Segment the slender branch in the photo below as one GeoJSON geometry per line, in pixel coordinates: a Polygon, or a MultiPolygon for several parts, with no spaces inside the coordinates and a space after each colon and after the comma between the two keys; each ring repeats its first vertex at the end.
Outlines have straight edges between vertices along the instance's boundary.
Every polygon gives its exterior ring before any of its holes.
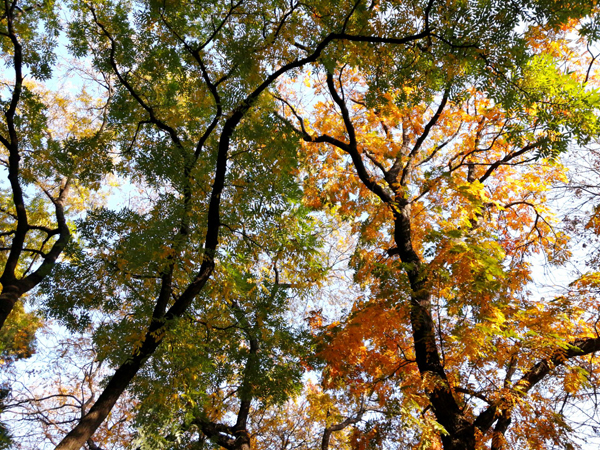
{"type": "Polygon", "coordinates": [[[213,41],[227,22],[234,12],[245,0],[238,0],[238,2],[232,5],[227,13],[225,17],[220,23],[214,30],[212,34],[206,39],[204,43],[199,46],[198,51],[201,51],[213,41]]]}
{"type": "Polygon", "coordinates": [[[116,54],[116,42],[113,36],[107,29],[105,25],[99,21],[95,8],[90,3],[87,6],[91,13],[95,23],[100,29],[110,43],[109,62],[113,70],[119,81],[142,108],[146,111],[150,118],[149,121],[168,134],[173,142],[180,150],[185,149],[181,140],[174,129],[161,120],[157,118],[153,108],[145,101],[141,97],[129,82],[122,74],[118,66],[115,58],[116,54]]]}
{"type": "Polygon", "coordinates": [[[584,82],[584,84],[588,82],[591,70],[593,66],[595,61],[600,55],[600,53],[596,54],[598,55],[593,55],[593,53],[591,51],[588,42],[587,46],[587,50],[590,54],[592,57],[592,59],[589,64],[588,68],[586,72],[586,76],[584,82]]]}
{"type": "Polygon", "coordinates": [[[147,120],[143,120],[138,122],[134,135],[130,144],[125,152],[126,153],[127,153],[131,152],[136,141],[140,130],[142,125],[144,124],[148,124],[152,123],[151,121],[147,120]]]}
{"type": "Polygon", "coordinates": [[[493,403],[489,398],[482,394],[471,389],[462,387],[456,387],[453,389],[457,392],[461,393],[466,394],[479,399],[487,403],[487,404],[491,404],[493,403]]]}
{"type": "Polygon", "coordinates": [[[345,33],[348,24],[350,19],[354,13],[361,2],[361,0],[356,0],[356,1],[353,6],[349,13],[347,15],[342,26],[341,31],[343,33],[345,33]]]}
{"type": "MultiPolygon", "coordinates": [[[[193,49],[171,26],[164,16],[161,10],[161,19],[165,25],[169,30],[197,62],[200,68],[201,73],[206,85],[214,100],[216,107],[216,112],[211,122],[198,141],[196,147],[194,154],[195,160],[199,157],[206,142],[216,127],[222,115],[222,107],[220,95],[216,87],[227,78],[223,78],[216,83],[212,82],[209,75],[200,53],[206,44],[197,49],[193,49]]],[[[220,29],[228,18],[233,10],[243,2],[241,0],[232,7],[226,18],[218,28],[220,29]]]]}
{"type": "MultiPolygon", "coordinates": [[[[444,92],[442,99],[435,113],[425,126],[423,132],[416,141],[414,146],[407,158],[407,160],[402,170],[402,174],[399,182],[401,186],[405,185],[407,176],[408,176],[412,169],[413,161],[419,150],[429,135],[433,127],[438,121],[447,103],[450,92],[450,86],[448,86],[444,92]]],[[[391,174],[395,170],[392,167],[391,174]]],[[[392,180],[392,185],[396,180],[392,180]]]]}
{"type": "Polygon", "coordinates": [[[525,153],[535,149],[541,146],[545,140],[543,139],[527,145],[521,149],[510,153],[500,160],[493,163],[483,175],[479,178],[479,182],[482,183],[491,176],[494,171],[501,165],[505,165],[512,160],[525,153]]]}
{"type": "MultiPolygon", "coordinates": [[[[46,254],[42,251],[37,249],[27,248],[23,248],[22,251],[25,252],[32,253],[44,256],[46,256],[46,254]]],[[[12,250],[12,247],[0,247],[0,251],[8,251],[12,250]]]]}

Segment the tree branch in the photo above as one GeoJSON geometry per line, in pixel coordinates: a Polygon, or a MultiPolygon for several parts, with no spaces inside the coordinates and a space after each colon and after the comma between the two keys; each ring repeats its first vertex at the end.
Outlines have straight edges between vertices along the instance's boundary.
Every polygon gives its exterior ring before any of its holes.
{"type": "MultiPolygon", "coordinates": [[[[535,386],[557,367],[564,364],[568,360],[600,351],[600,337],[595,338],[589,338],[579,339],[567,345],[563,348],[559,348],[554,351],[550,357],[543,359],[537,363],[526,372],[522,376],[513,386],[511,393],[523,397],[535,386]]],[[[503,397],[481,413],[474,422],[475,426],[480,429],[485,434],[497,419],[497,412],[502,404],[507,403],[503,397]]]]}

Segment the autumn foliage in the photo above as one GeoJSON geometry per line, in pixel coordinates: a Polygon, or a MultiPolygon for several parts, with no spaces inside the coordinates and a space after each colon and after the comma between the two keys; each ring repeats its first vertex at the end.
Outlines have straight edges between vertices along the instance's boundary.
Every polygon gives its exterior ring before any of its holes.
{"type": "Polygon", "coordinates": [[[598,321],[600,206],[599,174],[598,9],[596,2],[342,1],[123,2],[104,0],[35,3],[16,0],[4,4],[0,21],[1,52],[7,65],[2,79],[0,137],[4,182],[0,187],[0,359],[3,381],[0,387],[0,448],[92,449],[364,450],[377,449],[451,450],[581,448],[599,442],[596,390],[600,373],[598,321]],[[549,287],[548,274],[561,281],[549,287]]]}

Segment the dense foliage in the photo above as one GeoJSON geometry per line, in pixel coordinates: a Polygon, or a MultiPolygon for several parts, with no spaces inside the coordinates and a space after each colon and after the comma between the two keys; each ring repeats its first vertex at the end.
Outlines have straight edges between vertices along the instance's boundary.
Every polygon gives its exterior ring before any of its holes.
{"type": "Polygon", "coordinates": [[[599,438],[596,393],[600,373],[598,319],[600,205],[598,194],[600,7],[593,1],[394,0],[368,1],[156,1],[76,0],[62,3],[13,0],[2,5],[0,39],[5,67],[1,88],[0,159],[4,169],[0,200],[0,361],[2,365],[0,447],[85,449],[441,449],[576,448],[599,438]],[[541,287],[541,270],[569,279],[564,286],[541,287]]]}

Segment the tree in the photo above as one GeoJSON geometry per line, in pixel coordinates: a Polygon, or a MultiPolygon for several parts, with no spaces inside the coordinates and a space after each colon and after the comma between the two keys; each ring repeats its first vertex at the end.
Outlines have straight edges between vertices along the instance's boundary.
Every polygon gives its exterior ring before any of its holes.
{"type": "Polygon", "coordinates": [[[83,191],[98,180],[109,164],[103,151],[105,135],[101,121],[81,117],[68,99],[46,91],[33,80],[45,81],[50,77],[54,59],[53,50],[58,32],[58,25],[52,2],[41,4],[15,1],[4,3],[1,22],[2,56],[12,68],[12,78],[3,80],[2,121],[0,127],[0,142],[2,146],[2,164],[6,170],[9,185],[2,188],[2,266],[0,304],[0,327],[2,327],[17,301],[47,277],[70,238],[70,231],[65,214],[66,210],[83,191]],[[94,173],[85,164],[91,158],[96,165],[94,173]]]}
{"type": "MultiPolygon", "coordinates": [[[[541,250],[557,261],[567,258],[566,241],[551,216],[545,190],[563,175],[556,159],[573,142],[586,143],[598,130],[596,93],[588,88],[591,65],[564,72],[557,49],[569,49],[564,32],[594,37],[585,19],[593,7],[549,2],[494,3],[430,2],[206,2],[199,4],[94,1],[69,3],[71,51],[78,57],[89,58],[107,92],[106,115],[98,131],[77,139],[89,171],[91,156],[113,154],[100,166],[118,176],[127,190],[141,192],[126,208],[91,208],[80,216],[71,243],[60,196],[52,199],[61,235],[38,269],[44,312],[73,330],[92,332],[97,358],[115,368],[100,394],[56,449],[78,449],[91,439],[125,391],[137,398],[138,445],[177,448],[212,446],[242,450],[263,445],[272,429],[294,428],[296,421],[261,423],[291,398],[321,398],[328,412],[312,409],[306,414],[321,437],[317,445],[326,450],[333,439],[350,448],[391,445],[393,441],[448,449],[501,448],[505,439],[542,441],[549,436],[528,407],[549,405],[553,399],[530,395],[554,368],[595,352],[599,344],[581,303],[570,299],[545,305],[527,295],[528,255],[541,250]],[[358,240],[351,264],[363,298],[348,300],[352,310],[338,323],[329,323],[321,304],[305,321],[292,320],[295,303],[332,279],[325,255],[327,226],[333,222],[358,240]],[[302,371],[321,371],[323,394],[301,393],[302,371]],[[299,76],[325,101],[300,106],[299,76]],[[513,434],[506,434],[512,420],[521,419],[513,434]]],[[[28,221],[19,211],[18,148],[6,138],[17,220],[8,260],[14,268],[20,253],[40,254],[24,243],[28,221]]],[[[30,12],[13,4],[6,9],[7,37],[13,43],[16,79],[6,115],[9,132],[22,87],[17,33],[10,31],[12,17],[30,12]]],[[[573,369],[563,376],[569,393],[580,392],[583,372],[573,369]]],[[[315,446],[298,436],[298,445],[315,446]]]]}
{"type": "MultiPolygon", "coordinates": [[[[14,1],[3,3],[0,24],[1,54],[8,69],[2,78],[2,117],[0,121],[0,162],[7,177],[0,190],[0,214],[2,218],[0,229],[0,366],[6,371],[17,360],[31,356],[35,351],[34,338],[35,332],[41,325],[40,316],[26,311],[21,300],[47,278],[71,237],[68,214],[76,215],[81,209],[81,202],[90,201],[90,194],[98,188],[98,184],[111,165],[105,150],[105,143],[108,136],[102,120],[102,106],[83,93],[69,96],[47,89],[43,83],[51,77],[55,56],[53,52],[58,34],[58,25],[53,2],[38,3],[14,1]],[[96,106],[100,111],[99,115],[90,113],[96,106]]],[[[2,384],[2,404],[10,394],[10,386],[2,384]]],[[[2,424],[1,445],[7,445],[2,424]]]]}
{"type": "MultiPolygon", "coordinates": [[[[315,105],[316,118],[308,124],[290,100],[280,99],[288,117],[281,117],[305,142],[312,176],[308,184],[309,202],[349,217],[362,239],[354,257],[357,281],[369,286],[371,299],[356,304],[346,323],[323,331],[328,340],[322,354],[329,360],[329,383],[349,383],[352,389],[381,389],[380,398],[389,397],[391,388],[408,403],[414,396],[424,396],[413,408],[431,408],[444,449],[475,448],[491,438],[491,449],[505,448],[505,434],[513,418],[521,419],[513,438],[542,446],[548,440],[560,443],[566,426],[547,404],[543,394],[527,395],[558,366],[567,366],[562,374],[566,391],[574,394],[597,368],[572,360],[598,351],[599,345],[593,317],[585,313],[588,300],[564,297],[546,306],[527,292],[530,273],[527,255],[543,250],[556,264],[565,259],[566,237],[558,231],[547,207],[546,190],[564,176],[561,166],[551,158],[568,145],[563,139],[575,137],[582,144],[597,134],[597,93],[586,89],[588,66],[563,74],[554,68],[560,56],[536,51],[514,79],[492,66],[494,80],[476,78],[451,60],[431,93],[414,92],[413,79],[395,90],[379,88],[380,80],[351,63],[324,66],[316,83],[317,94],[328,93],[329,101],[315,105]],[[540,427],[539,416],[563,426],[554,434],[540,427]],[[481,86],[492,89],[497,83],[505,92],[481,91],[481,86]]],[[[487,49],[473,43],[488,65],[487,49]]],[[[541,29],[526,37],[535,44],[541,29]]],[[[460,57],[469,57],[467,50],[458,50],[460,57]]]]}
{"type": "MultiPolygon", "coordinates": [[[[168,7],[150,2],[132,6],[85,3],[74,7],[79,16],[71,28],[73,48],[77,55],[92,54],[98,70],[111,74],[119,83],[113,104],[113,117],[123,132],[120,142],[123,154],[139,152],[139,157],[132,159],[142,187],[157,188],[157,179],[164,189],[145,217],[135,211],[98,211],[95,224],[120,224],[117,230],[109,228],[104,236],[88,236],[101,251],[93,258],[72,255],[81,263],[65,265],[66,272],[57,271],[61,281],[81,279],[81,274],[101,274],[107,259],[112,272],[100,283],[108,288],[110,297],[131,300],[127,307],[136,312],[118,324],[133,345],[110,356],[123,360],[93,407],[56,448],[79,448],[102,422],[147,358],[154,354],[171,323],[184,316],[213,273],[221,226],[227,226],[221,204],[226,185],[233,185],[246,171],[234,168],[238,158],[229,152],[232,146],[242,155],[251,146],[268,146],[270,138],[258,140],[240,130],[252,110],[268,109],[268,100],[261,97],[281,76],[316,60],[331,42],[342,39],[369,40],[369,36],[347,34],[345,25],[333,32],[332,27],[305,27],[302,34],[297,32],[299,23],[312,10],[294,2],[257,10],[241,2],[219,5],[168,7]],[[141,281],[141,289],[115,275],[141,281]],[[146,231],[137,227],[149,219],[153,222],[146,231]],[[137,19],[135,28],[128,23],[128,17],[137,19]],[[107,248],[114,248],[106,257],[101,253],[107,248]],[[203,251],[197,251],[203,236],[203,251]],[[153,45],[157,37],[161,45],[153,45]],[[154,292],[154,300],[147,299],[154,292]]],[[[76,291],[80,301],[97,302],[97,289],[82,297],[82,290],[63,289],[55,285],[48,288],[59,293],[55,301],[67,303],[68,308],[50,307],[57,316],[68,316],[76,303],[72,296],[76,291]]],[[[430,31],[382,39],[400,45],[417,40],[430,31]]],[[[337,25],[354,13],[352,9],[344,8],[329,19],[337,25]]]]}

